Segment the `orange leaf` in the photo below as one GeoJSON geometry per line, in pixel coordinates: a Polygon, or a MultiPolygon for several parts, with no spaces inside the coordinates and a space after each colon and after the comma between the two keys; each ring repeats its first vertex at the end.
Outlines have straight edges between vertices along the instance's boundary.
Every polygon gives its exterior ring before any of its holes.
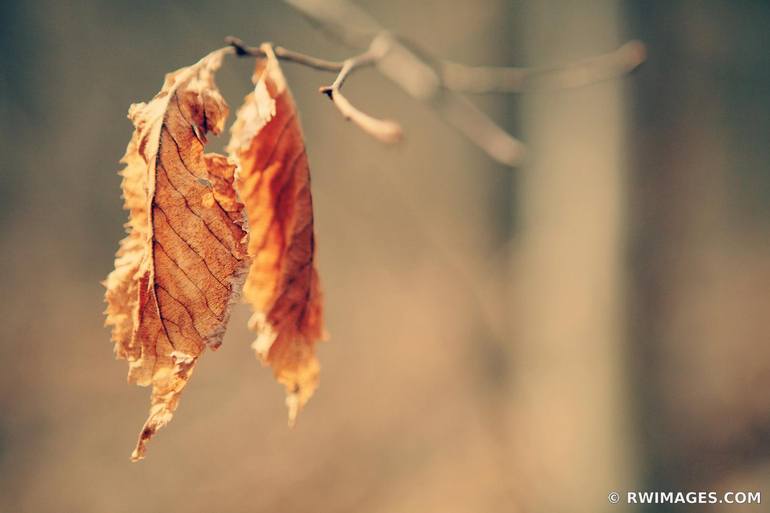
{"type": "Polygon", "coordinates": [[[132,105],[128,113],[136,128],[123,158],[122,183],[126,209],[130,211],[126,237],[121,242],[116,256],[115,269],[106,279],[107,325],[111,326],[116,355],[129,361],[129,381],[143,386],[152,385],[151,409],[132,456],[134,462],[144,456],[146,442],[171,419],[181,392],[190,378],[197,360],[207,345],[214,349],[220,345],[232,302],[240,289],[246,265],[245,233],[242,228],[242,208],[233,189],[234,168],[223,155],[203,154],[207,131],[217,134],[222,130],[228,109],[214,82],[214,76],[227,49],[211,53],[195,64],[168,74],[161,90],[150,102],[132,105]]]}
{"type": "Polygon", "coordinates": [[[318,383],[319,365],[314,353],[315,343],[323,337],[322,304],[318,276],[314,261],[315,253],[312,204],[308,160],[294,102],[278,63],[270,45],[263,45],[267,58],[258,60],[254,76],[255,88],[238,112],[228,150],[238,165],[236,188],[245,206],[249,229],[248,252],[252,259],[242,295],[254,310],[249,326],[258,334],[252,346],[263,363],[271,365],[277,380],[286,387],[289,423],[293,424],[298,413],[313,393],[318,383]]]}

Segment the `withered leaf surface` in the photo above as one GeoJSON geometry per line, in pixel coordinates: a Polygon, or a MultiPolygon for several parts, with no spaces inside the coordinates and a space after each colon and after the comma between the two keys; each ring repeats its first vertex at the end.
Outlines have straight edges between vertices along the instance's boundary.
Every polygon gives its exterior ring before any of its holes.
{"type": "Polygon", "coordinates": [[[251,305],[253,312],[249,325],[258,334],[252,346],[263,363],[271,366],[278,381],[286,387],[289,423],[293,424],[299,411],[311,396],[318,385],[319,366],[314,350],[316,342],[324,336],[321,295],[316,267],[312,204],[308,160],[294,102],[271,46],[262,45],[267,58],[258,60],[254,76],[255,88],[238,112],[228,150],[238,165],[236,189],[245,206],[249,230],[248,251],[251,261],[243,292],[244,299],[251,305]]]}
{"type": "Polygon", "coordinates": [[[241,286],[246,266],[245,234],[242,227],[243,207],[237,200],[233,185],[235,167],[224,156],[204,153],[205,133],[221,133],[228,109],[213,80],[227,49],[211,53],[195,64],[168,74],[161,90],[149,103],[133,104],[128,113],[136,128],[123,158],[122,185],[126,209],[130,211],[126,237],[121,241],[116,257],[115,268],[106,279],[107,325],[111,326],[116,355],[129,363],[128,381],[144,386],[152,385],[151,409],[132,456],[133,461],[143,458],[147,441],[171,419],[181,392],[190,378],[197,360],[206,346],[216,348],[221,342],[231,305],[241,286]]]}

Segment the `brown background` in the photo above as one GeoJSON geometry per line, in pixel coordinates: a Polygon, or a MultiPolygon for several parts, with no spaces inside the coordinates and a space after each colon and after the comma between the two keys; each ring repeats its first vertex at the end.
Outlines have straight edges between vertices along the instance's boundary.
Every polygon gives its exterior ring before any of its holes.
{"type": "MultiPolygon", "coordinates": [[[[129,103],[151,99],[167,71],[192,63],[232,33],[256,44],[264,39],[326,58],[343,58],[351,52],[329,40],[280,2],[61,2],[34,0],[0,5],[0,224],[0,305],[0,512],[320,512],[705,511],[707,506],[634,508],[606,503],[609,490],[760,490],[770,502],[770,144],[770,10],[765,2],[617,2],[389,1],[363,4],[386,26],[440,56],[475,64],[549,65],[608,51],[632,36],[648,42],[650,62],[630,77],[573,91],[473,98],[493,118],[529,143],[533,160],[518,171],[501,167],[374,71],[362,71],[345,85],[351,99],[371,113],[402,121],[408,139],[399,147],[383,147],[343,121],[316,89],[333,77],[289,64],[284,66],[301,111],[311,164],[322,277],[331,341],[321,346],[322,385],[292,431],[287,430],[282,391],[249,350],[246,307],[236,308],[222,349],[204,356],[171,424],[151,443],[147,460],[131,465],[127,457],[146,413],[149,391],[125,384],[126,362],[115,361],[103,321],[102,286],[124,223],[116,170],[132,128],[125,116],[129,103]]],[[[233,110],[249,88],[250,62],[230,60],[217,79],[233,110]]]]}

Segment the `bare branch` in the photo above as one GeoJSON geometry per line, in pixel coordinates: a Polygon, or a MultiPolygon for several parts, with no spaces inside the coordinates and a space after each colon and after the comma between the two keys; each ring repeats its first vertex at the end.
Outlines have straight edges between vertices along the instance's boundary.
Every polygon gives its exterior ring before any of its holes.
{"type": "Polygon", "coordinates": [[[624,75],[639,66],[645,60],[646,52],[644,44],[639,41],[630,41],[611,52],[566,65],[537,68],[468,66],[447,61],[442,62],[441,76],[444,87],[453,91],[473,93],[518,93],[536,90],[558,90],[579,87],[624,75]]]}
{"type": "Polygon", "coordinates": [[[357,4],[347,0],[283,0],[299,12],[309,23],[332,39],[351,48],[365,49],[376,35],[385,31],[385,27],[381,26],[377,20],[357,4]]]}
{"type": "MultiPolygon", "coordinates": [[[[343,68],[344,62],[331,61],[310,56],[278,46],[273,48],[275,56],[280,60],[288,61],[304,65],[322,71],[338,72],[343,68]]],[[[249,56],[259,58],[265,58],[266,54],[261,48],[257,47],[247,46],[243,41],[236,37],[232,36],[227,36],[224,41],[235,49],[236,55],[241,56],[249,56]]]]}
{"type": "MultiPolygon", "coordinates": [[[[543,68],[505,68],[471,67],[439,60],[402,38],[389,36],[389,51],[376,64],[379,71],[416,99],[427,102],[450,124],[497,161],[510,166],[519,166],[524,155],[523,144],[500,127],[490,118],[457,93],[464,92],[523,92],[538,89],[559,89],[575,87],[619,76],[632,70],[645,60],[645,46],[637,40],[627,43],[614,52],[566,66],[543,68]]],[[[387,34],[385,28],[362,8],[348,0],[284,0],[302,14],[315,26],[333,38],[351,47],[363,47],[366,41],[387,34]]]]}
{"type": "MultiPolygon", "coordinates": [[[[318,70],[339,73],[332,84],[321,88],[320,92],[328,96],[345,119],[351,121],[367,133],[384,142],[392,143],[402,139],[402,128],[393,121],[374,118],[353,106],[341,92],[344,80],[357,69],[374,65],[383,74],[411,96],[432,106],[447,123],[459,131],[496,161],[512,167],[520,165],[525,154],[524,145],[458,93],[504,93],[573,88],[620,76],[633,70],[645,60],[645,47],[640,41],[631,41],[612,52],[568,65],[538,68],[504,67],[478,67],[438,60],[417,46],[390,34],[369,14],[348,0],[285,0],[320,30],[352,48],[362,48],[369,40],[369,47],[364,53],[340,62],[317,58],[276,46],[274,52],[278,59],[304,65],[318,70]]],[[[237,38],[230,37],[226,40],[238,56],[266,57],[261,49],[247,46],[237,38]]]]}
{"type": "MultiPolygon", "coordinates": [[[[333,83],[329,86],[321,87],[319,91],[329,97],[344,118],[352,122],[368,134],[383,142],[392,143],[399,141],[402,137],[403,133],[399,124],[389,120],[380,120],[365,113],[354,107],[340,91],[343,84],[347,77],[357,69],[374,65],[388,50],[387,41],[383,38],[374,38],[367,51],[359,55],[340,62],[326,60],[314,57],[281,47],[274,47],[274,54],[278,59],[300,64],[323,71],[337,71],[338,75],[333,83]]],[[[225,40],[235,51],[237,56],[250,56],[258,58],[266,57],[265,53],[261,48],[248,46],[236,37],[228,36],[225,40]]]]}
{"type": "Polygon", "coordinates": [[[367,133],[381,141],[388,143],[398,142],[402,137],[403,133],[399,124],[389,120],[381,120],[368,115],[355,108],[340,91],[347,77],[358,68],[370,66],[376,63],[387,53],[389,46],[386,40],[378,37],[373,40],[367,52],[346,60],[335,80],[330,86],[319,88],[321,93],[326,94],[346,120],[351,121],[367,133]]]}
{"type": "Polygon", "coordinates": [[[388,50],[376,63],[377,69],[412,97],[430,104],[450,126],[454,127],[496,161],[511,167],[519,165],[523,156],[523,144],[498,125],[488,116],[474,107],[458,94],[443,87],[439,63],[425,53],[386,31],[376,20],[358,6],[347,0],[285,0],[305,16],[314,25],[326,33],[350,47],[362,47],[362,41],[380,39],[387,42],[388,50]]]}
{"type": "Polygon", "coordinates": [[[460,95],[447,95],[437,108],[446,122],[462,134],[496,161],[511,167],[518,166],[525,162],[526,154],[526,146],[520,141],[501,128],[484,113],[465,97],[460,95]]]}

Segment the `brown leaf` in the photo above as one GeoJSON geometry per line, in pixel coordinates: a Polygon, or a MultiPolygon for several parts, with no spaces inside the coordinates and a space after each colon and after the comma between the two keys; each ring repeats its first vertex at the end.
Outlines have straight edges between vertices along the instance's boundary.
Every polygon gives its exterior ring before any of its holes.
{"type": "Polygon", "coordinates": [[[195,64],[168,74],[161,90],[150,102],[132,105],[128,115],[136,127],[122,162],[126,165],[122,171],[125,208],[130,211],[126,237],[121,242],[116,256],[115,269],[106,279],[107,325],[111,326],[116,355],[129,361],[129,381],[143,386],[152,385],[151,409],[132,456],[133,461],[143,458],[146,443],[156,431],[169,422],[200,355],[207,345],[214,349],[220,345],[232,302],[240,289],[246,265],[245,233],[242,228],[243,206],[238,202],[233,188],[234,168],[223,155],[203,154],[207,131],[219,134],[229,111],[213,80],[227,49],[211,53],[195,64]]]}
{"type": "Polygon", "coordinates": [[[236,188],[245,205],[249,229],[248,252],[252,260],[243,293],[254,312],[249,324],[258,334],[252,346],[264,364],[271,364],[277,380],[286,387],[289,423],[293,424],[299,411],[311,396],[318,385],[319,365],[314,353],[315,343],[324,336],[321,296],[317,271],[314,262],[315,251],[312,204],[307,156],[294,102],[270,45],[263,45],[267,58],[258,60],[254,76],[255,88],[238,112],[228,150],[238,165],[236,188]]]}

